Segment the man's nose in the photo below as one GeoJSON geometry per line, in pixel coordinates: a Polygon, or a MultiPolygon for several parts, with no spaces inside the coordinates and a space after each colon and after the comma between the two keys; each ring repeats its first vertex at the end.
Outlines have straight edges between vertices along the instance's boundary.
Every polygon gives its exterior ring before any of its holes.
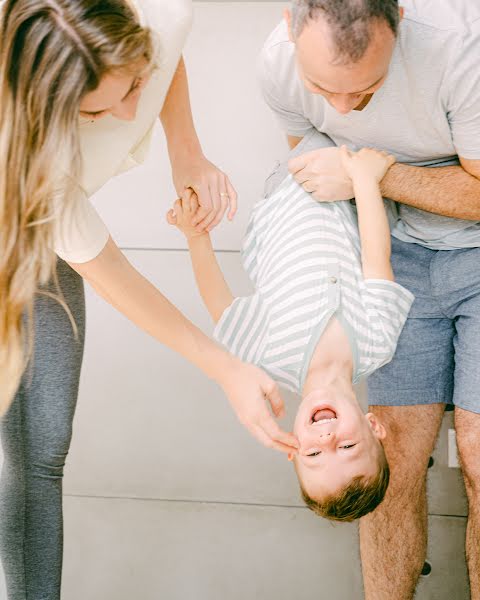
{"type": "Polygon", "coordinates": [[[336,95],[329,98],[330,103],[335,110],[341,114],[348,114],[352,110],[359,104],[359,99],[357,96],[343,95],[336,95]]]}

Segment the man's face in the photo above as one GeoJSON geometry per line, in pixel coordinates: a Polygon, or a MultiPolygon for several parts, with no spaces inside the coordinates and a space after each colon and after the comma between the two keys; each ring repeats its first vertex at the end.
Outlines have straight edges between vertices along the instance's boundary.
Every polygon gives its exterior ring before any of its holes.
{"type": "MultiPolygon", "coordinates": [[[[320,16],[317,20],[309,20],[300,34],[295,40],[297,65],[305,86],[310,92],[322,95],[336,111],[344,115],[355,109],[362,109],[368,102],[372,94],[380,88],[385,81],[395,44],[395,35],[384,21],[375,22],[372,26],[372,34],[369,46],[361,59],[354,64],[335,64],[337,58],[331,36],[330,25],[320,16]]],[[[285,18],[290,23],[288,10],[285,18]]]]}

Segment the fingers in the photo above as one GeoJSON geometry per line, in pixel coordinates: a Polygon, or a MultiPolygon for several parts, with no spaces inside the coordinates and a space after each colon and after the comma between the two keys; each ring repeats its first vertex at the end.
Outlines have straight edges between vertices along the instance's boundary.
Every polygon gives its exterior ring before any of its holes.
{"type": "Polygon", "coordinates": [[[352,156],[352,154],[346,145],[342,145],[340,149],[340,155],[342,162],[342,163],[347,164],[349,160],[352,156]]]}
{"type": "Polygon", "coordinates": [[[311,153],[305,153],[301,155],[291,159],[288,162],[288,169],[291,174],[295,175],[299,171],[305,168],[309,163],[311,159],[311,153]]]}
{"type": "Polygon", "coordinates": [[[226,185],[229,198],[230,205],[230,209],[228,215],[228,219],[232,221],[235,216],[237,211],[237,194],[235,190],[227,177],[226,178],[226,185]]]}
{"type": "Polygon", "coordinates": [[[198,198],[198,201],[200,206],[198,210],[195,218],[192,223],[194,227],[198,226],[210,213],[213,207],[212,198],[210,193],[210,189],[207,181],[206,181],[199,185],[191,186],[198,198]]]}
{"type": "Polygon", "coordinates": [[[269,413],[259,424],[264,432],[272,441],[289,447],[290,452],[295,452],[298,450],[299,444],[296,436],[292,433],[288,433],[282,430],[269,413]]]}
{"type": "Polygon", "coordinates": [[[174,209],[170,209],[167,213],[166,216],[167,222],[171,225],[176,225],[177,223],[177,218],[174,209]]]}
{"type": "Polygon", "coordinates": [[[227,176],[223,173],[219,172],[218,178],[210,182],[208,188],[208,195],[205,189],[196,191],[199,199],[200,207],[196,218],[194,224],[198,231],[210,231],[220,223],[229,208],[228,218],[231,220],[235,215],[237,208],[237,195],[227,176]]]}
{"type": "Polygon", "coordinates": [[[214,217],[207,226],[207,230],[210,231],[215,227],[221,222],[228,207],[229,203],[229,194],[227,190],[226,179],[224,175],[218,189],[218,203],[219,201],[218,209],[214,217]]]}
{"type": "Polygon", "coordinates": [[[272,383],[270,385],[270,389],[266,390],[266,397],[271,407],[274,414],[277,418],[281,418],[285,415],[285,411],[284,402],[276,384],[272,383]]]}
{"type": "Polygon", "coordinates": [[[271,438],[261,427],[257,426],[253,426],[249,428],[252,435],[263,445],[268,448],[274,449],[285,453],[289,455],[296,453],[296,450],[292,450],[292,447],[281,442],[271,438]]]}

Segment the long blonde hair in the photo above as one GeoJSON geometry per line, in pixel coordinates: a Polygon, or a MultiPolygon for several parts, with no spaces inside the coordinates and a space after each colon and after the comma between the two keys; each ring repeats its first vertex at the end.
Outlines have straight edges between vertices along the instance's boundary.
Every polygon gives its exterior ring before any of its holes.
{"type": "Polygon", "coordinates": [[[108,73],[129,71],[143,59],[152,62],[153,49],[150,31],[139,24],[135,15],[125,0],[5,0],[0,18],[0,381],[0,415],[6,412],[15,394],[33,348],[33,306],[36,293],[55,275],[56,257],[52,249],[54,220],[68,217],[72,211],[77,183],[81,176],[82,165],[78,130],[80,101],[85,94],[97,88],[103,76],[108,73]]]}

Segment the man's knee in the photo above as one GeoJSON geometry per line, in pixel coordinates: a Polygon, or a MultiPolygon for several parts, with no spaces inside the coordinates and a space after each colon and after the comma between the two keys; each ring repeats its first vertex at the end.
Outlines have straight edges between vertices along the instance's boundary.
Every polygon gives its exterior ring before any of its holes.
{"type": "Polygon", "coordinates": [[[383,442],[386,454],[390,466],[392,480],[398,484],[421,481],[425,478],[429,459],[433,451],[444,413],[444,405],[438,404],[423,406],[414,405],[410,406],[373,406],[369,408],[385,427],[387,434],[383,442]]]}
{"type": "Polygon", "coordinates": [[[455,410],[455,424],[457,436],[457,443],[460,462],[467,492],[477,494],[480,498],[480,414],[457,408],[455,410]]]}

